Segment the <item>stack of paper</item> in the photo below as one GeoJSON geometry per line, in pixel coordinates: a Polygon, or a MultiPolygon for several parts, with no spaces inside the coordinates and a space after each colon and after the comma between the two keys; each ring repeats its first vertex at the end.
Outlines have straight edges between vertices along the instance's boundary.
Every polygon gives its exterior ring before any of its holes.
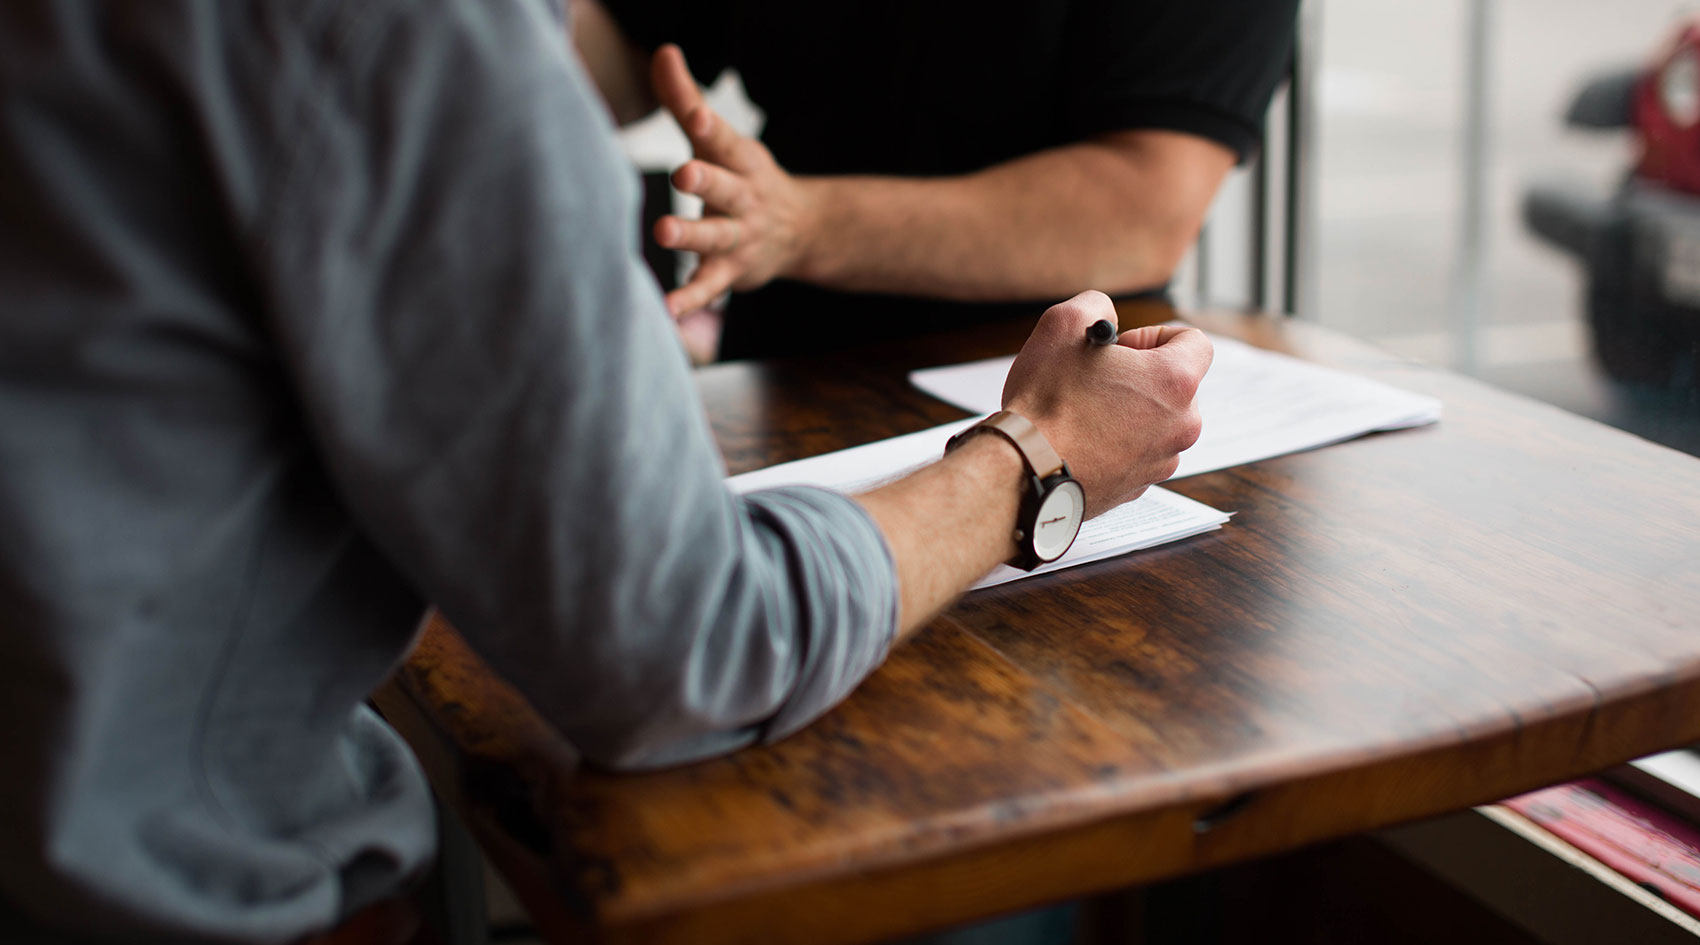
{"type": "MultiPolygon", "coordinates": [[[[1155,486],[1138,499],[1103,514],[1085,524],[1071,549],[1062,558],[1031,573],[1001,565],[975,586],[985,587],[1158,545],[1219,528],[1230,516],[1203,504],[1155,486]]],[[[975,421],[965,420],[918,432],[731,477],[729,483],[739,492],[790,484],[816,485],[848,493],[865,491],[942,457],[948,437],[975,421]]]]}
{"type": "MultiPolygon", "coordinates": [[[[1334,443],[1371,432],[1399,429],[1434,422],[1442,414],[1440,401],[1357,376],[1214,335],[1216,358],[1197,395],[1204,431],[1197,444],[1182,454],[1176,478],[1207,472],[1334,443]]],[[[949,437],[975,420],[971,419],[733,477],[728,482],[740,492],[787,484],[810,484],[847,492],[862,492],[938,459],[949,437]]],[[[1219,528],[1230,515],[1155,486],[1142,496],[1086,523],[1070,552],[1033,575],[1147,548],[1219,528]]],[[[914,372],[910,378],[921,389],[971,411],[990,413],[1000,409],[1002,387],[1013,358],[1006,357],[914,372]]],[[[1028,572],[1001,566],[975,586],[992,586],[1028,576],[1028,572]]]]}
{"type": "MultiPolygon", "coordinates": [[[[1434,398],[1405,391],[1373,380],[1213,335],[1216,356],[1196,398],[1204,424],[1200,441],[1181,455],[1177,478],[1208,472],[1339,442],[1371,432],[1395,430],[1437,421],[1443,405],[1434,398]]],[[[1002,388],[1013,358],[1005,357],[913,372],[911,382],[926,392],[968,410],[989,413],[1000,409],[1002,388]]]]}

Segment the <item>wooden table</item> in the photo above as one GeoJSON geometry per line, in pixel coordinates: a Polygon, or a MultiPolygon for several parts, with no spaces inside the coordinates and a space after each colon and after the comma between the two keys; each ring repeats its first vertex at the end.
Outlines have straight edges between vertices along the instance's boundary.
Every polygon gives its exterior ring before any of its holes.
{"type": "MultiPolygon", "coordinates": [[[[1495,799],[1700,738],[1700,461],[1439,370],[1395,360],[1316,327],[1264,316],[1196,318],[1204,326],[1440,397],[1447,406],[1442,423],[1173,482],[1172,489],[1237,515],[1223,530],[1157,549],[976,593],[947,611],[826,718],[784,743],[677,770],[631,777],[575,769],[572,752],[439,623],[431,628],[398,678],[418,714],[403,723],[497,867],[506,874],[546,935],[562,941],[844,943],[868,941],[1201,869],[1495,799]]],[[[924,428],[962,415],[908,386],[908,369],[1014,351],[1028,326],[1004,325],[850,359],[720,365],[699,372],[700,388],[733,472],[924,428]]],[[[1122,325],[1168,317],[1166,309],[1125,307],[1122,325]]]]}

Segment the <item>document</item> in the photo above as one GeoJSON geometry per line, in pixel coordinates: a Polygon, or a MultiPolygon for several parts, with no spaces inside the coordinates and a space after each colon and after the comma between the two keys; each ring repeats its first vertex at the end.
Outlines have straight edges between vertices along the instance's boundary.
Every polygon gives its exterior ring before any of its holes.
{"type": "MultiPolygon", "coordinates": [[[[1267,350],[1212,334],[1216,357],[1197,394],[1204,428],[1199,442],[1181,454],[1176,479],[1344,441],[1367,433],[1400,429],[1435,422],[1443,410],[1438,399],[1409,392],[1363,377],[1267,350]]],[[[1000,409],[1002,387],[1013,358],[1004,357],[912,372],[911,380],[919,389],[970,411],[989,413],[1000,409]]]]}
{"type": "MultiPolygon", "coordinates": [[[[1218,529],[1230,515],[1160,487],[1152,487],[1141,497],[1109,511],[1086,523],[1069,551],[1057,561],[1030,572],[1000,565],[974,587],[987,587],[1143,549],[1218,529]]],[[[899,477],[942,457],[948,438],[977,420],[972,418],[914,433],[750,472],[729,478],[728,483],[739,493],[783,485],[816,485],[847,493],[862,492],[899,477]]]]}

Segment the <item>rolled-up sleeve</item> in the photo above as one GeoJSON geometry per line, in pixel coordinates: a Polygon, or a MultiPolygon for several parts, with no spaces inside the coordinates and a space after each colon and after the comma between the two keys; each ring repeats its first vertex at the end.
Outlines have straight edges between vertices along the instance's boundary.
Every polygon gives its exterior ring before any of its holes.
{"type": "Polygon", "coordinates": [[[659,290],[639,260],[635,177],[614,145],[607,117],[543,7],[525,0],[440,0],[361,6],[358,18],[320,23],[321,41],[294,52],[293,85],[279,91],[275,195],[255,232],[259,268],[276,302],[266,314],[315,448],[361,530],[592,762],[624,767],[678,763],[795,731],[834,705],[883,660],[898,620],[895,568],[880,532],[864,510],[846,497],[808,488],[732,495],[659,290]]]}
{"type": "Polygon", "coordinates": [[[799,661],[799,673],[788,702],[766,724],[770,738],[791,734],[829,709],[882,661],[893,640],[898,614],[893,564],[880,533],[863,508],[845,496],[823,490],[798,487],[753,493],[746,499],[772,548],[762,559],[786,562],[799,625],[842,627],[848,631],[805,640],[806,650],[799,661]],[[866,587],[872,592],[868,599],[842,590],[866,587]]]}

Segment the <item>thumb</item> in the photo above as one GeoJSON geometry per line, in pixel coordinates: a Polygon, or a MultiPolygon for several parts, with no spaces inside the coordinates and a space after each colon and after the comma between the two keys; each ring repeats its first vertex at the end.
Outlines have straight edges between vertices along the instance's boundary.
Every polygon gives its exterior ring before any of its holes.
{"type": "Polygon", "coordinates": [[[1160,347],[1175,339],[1183,332],[1196,330],[1187,326],[1175,325],[1153,325],[1128,330],[1120,335],[1118,344],[1137,349],[1150,349],[1160,347]]]}
{"type": "Polygon", "coordinates": [[[1124,332],[1118,341],[1121,345],[1137,349],[1150,350],[1155,355],[1164,357],[1190,374],[1200,379],[1206,374],[1213,360],[1213,344],[1203,331],[1187,326],[1169,324],[1143,327],[1124,332]]]}

